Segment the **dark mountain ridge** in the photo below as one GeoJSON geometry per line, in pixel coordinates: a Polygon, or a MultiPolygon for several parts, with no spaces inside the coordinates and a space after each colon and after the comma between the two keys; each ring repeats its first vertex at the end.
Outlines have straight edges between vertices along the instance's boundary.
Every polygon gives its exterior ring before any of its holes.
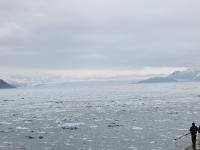
{"type": "Polygon", "coordinates": [[[5,80],[0,79],[0,89],[4,89],[15,88],[15,86],[11,85],[4,81],[5,80]]]}

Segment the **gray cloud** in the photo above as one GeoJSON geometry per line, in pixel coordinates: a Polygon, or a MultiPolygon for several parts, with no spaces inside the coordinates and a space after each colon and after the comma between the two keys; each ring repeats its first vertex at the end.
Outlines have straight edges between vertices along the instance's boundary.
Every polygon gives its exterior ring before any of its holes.
{"type": "Polygon", "coordinates": [[[149,66],[154,67],[160,67],[164,66],[173,67],[195,67],[200,65],[198,60],[200,55],[200,9],[199,11],[200,1],[196,0],[170,0],[166,1],[154,0],[105,0],[75,0],[71,1],[65,0],[42,0],[38,1],[30,0],[0,0],[0,66],[7,68],[38,68],[53,69],[58,68],[62,69],[81,68],[136,68],[149,66]]]}

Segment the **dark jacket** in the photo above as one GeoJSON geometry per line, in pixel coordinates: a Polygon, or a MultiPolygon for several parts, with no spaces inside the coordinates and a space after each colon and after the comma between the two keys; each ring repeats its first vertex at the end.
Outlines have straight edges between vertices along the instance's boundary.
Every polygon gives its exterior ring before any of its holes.
{"type": "Polygon", "coordinates": [[[194,125],[192,127],[191,125],[190,131],[191,135],[196,135],[198,130],[198,127],[194,125]]]}

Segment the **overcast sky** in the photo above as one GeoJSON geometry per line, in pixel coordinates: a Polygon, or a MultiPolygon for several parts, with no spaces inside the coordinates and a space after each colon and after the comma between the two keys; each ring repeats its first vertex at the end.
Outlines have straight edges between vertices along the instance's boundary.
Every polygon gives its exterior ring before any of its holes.
{"type": "Polygon", "coordinates": [[[200,0],[0,0],[0,65],[1,71],[6,70],[30,69],[47,70],[76,70],[81,69],[100,70],[121,69],[129,70],[134,69],[136,70],[148,67],[153,68],[167,67],[171,68],[188,67],[198,67],[200,64],[200,0]]]}

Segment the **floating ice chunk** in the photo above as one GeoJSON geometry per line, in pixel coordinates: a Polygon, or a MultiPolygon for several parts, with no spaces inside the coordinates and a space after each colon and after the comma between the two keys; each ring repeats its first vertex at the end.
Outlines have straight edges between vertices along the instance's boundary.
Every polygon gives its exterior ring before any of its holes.
{"type": "Polygon", "coordinates": [[[70,146],[74,144],[68,143],[63,143],[67,146],[70,146]]]}
{"type": "Polygon", "coordinates": [[[39,131],[36,133],[42,134],[46,134],[46,132],[44,131],[39,131]]]}
{"type": "Polygon", "coordinates": [[[5,148],[7,146],[3,145],[0,145],[0,148],[5,148]]]}
{"type": "Polygon", "coordinates": [[[46,125],[42,128],[45,129],[49,129],[56,128],[54,126],[46,125]]]}
{"type": "Polygon", "coordinates": [[[136,147],[132,146],[127,148],[134,150],[138,150],[136,147]]]}
{"type": "Polygon", "coordinates": [[[55,112],[60,113],[62,113],[66,111],[64,110],[55,110],[55,112]]]}
{"type": "Polygon", "coordinates": [[[0,122],[0,124],[7,125],[13,124],[9,122],[0,122]]]}
{"type": "Polygon", "coordinates": [[[91,125],[91,126],[88,127],[90,128],[97,128],[99,126],[95,125],[91,125]]]}
{"type": "Polygon", "coordinates": [[[8,145],[12,144],[12,142],[3,142],[3,143],[8,145]]]}
{"type": "Polygon", "coordinates": [[[29,121],[26,121],[23,123],[27,124],[31,124],[33,122],[29,121]]]}
{"type": "Polygon", "coordinates": [[[165,119],[161,120],[154,120],[157,122],[166,122],[171,120],[169,119],[165,119]]]}
{"type": "Polygon", "coordinates": [[[18,126],[17,128],[16,126],[16,129],[21,130],[27,130],[29,128],[23,127],[18,126]]]}
{"type": "Polygon", "coordinates": [[[181,128],[177,128],[177,130],[182,131],[187,131],[188,129],[181,128]]]}
{"type": "Polygon", "coordinates": [[[70,127],[84,125],[84,123],[82,122],[78,122],[76,123],[66,123],[62,124],[62,126],[66,126],[70,127]]]}
{"type": "Polygon", "coordinates": [[[153,144],[156,142],[154,141],[149,142],[152,144],[153,144]]]}
{"type": "Polygon", "coordinates": [[[143,128],[135,126],[133,126],[132,129],[135,130],[143,130],[143,128]]]}

